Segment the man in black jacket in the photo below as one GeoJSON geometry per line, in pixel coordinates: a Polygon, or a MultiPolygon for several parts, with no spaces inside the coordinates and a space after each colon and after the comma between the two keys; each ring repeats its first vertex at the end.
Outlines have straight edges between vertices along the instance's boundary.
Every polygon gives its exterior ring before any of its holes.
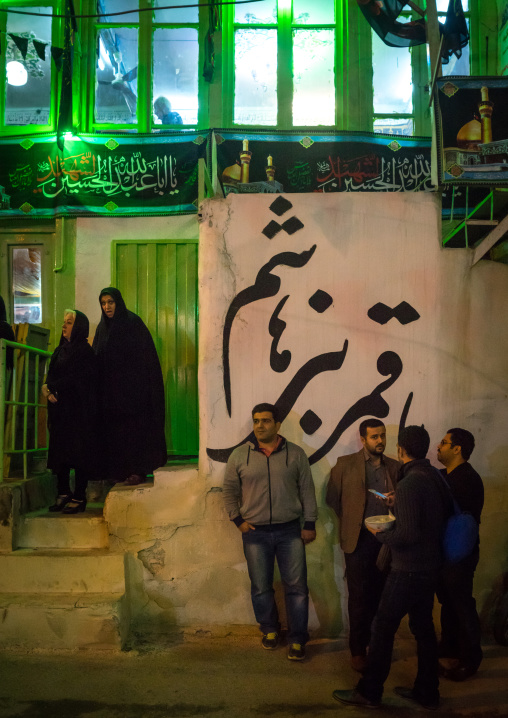
{"type": "Polygon", "coordinates": [[[334,698],[343,704],[373,708],[380,706],[384,683],[389,674],[395,634],[404,616],[408,614],[410,628],[417,642],[418,670],[413,688],[399,687],[394,690],[401,697],[429,709],[436,709],[439,703],[438,652],[432,614],[435,590],[442,561],[441,538],[444,524],[450,508],[441,486],[441,480],[436,470],[425,457],[431,441],[426,430],[419,426],[408,426],[398,433],[398,456],[403,465],[398,483],[393,511],[396,519],[392,529],[374,532],[380,542],[389,546],[392,554],[392,567],[385,584],[376,616],[373,623],[367,665],[364,674],[354,690],[337,690],[333,692],[334,698]]]}
{"type": "MultiPolygon", "coordinates": [[[[441,670],[444,677],[456,681],[463,681],[477,672],[483,656],[481,646],[481,628],[473,592],[473,582],[475,570],[479,559],[479,543],[478,541],[471,554],[459,562],[452,564],[446,564],[441,572],[437,593],[441,606],[441,639],[439,651],[441,657],[454,660],[455,664],[441,670]]],[[[474,437],[469,431],[459,428],[451,428],[437,447],[437,458],[445,467],[442,472],[450,487],[452,494],[460,509],[471,514],[479,524],[484,501],[484,489],[482,479],[468,462],[475,445],[474,437]]]]}

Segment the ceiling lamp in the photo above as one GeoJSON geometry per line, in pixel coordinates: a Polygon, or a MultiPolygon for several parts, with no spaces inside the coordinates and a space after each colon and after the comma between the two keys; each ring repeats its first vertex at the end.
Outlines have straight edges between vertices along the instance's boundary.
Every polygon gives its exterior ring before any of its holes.
{"type": "Polygon", "coordinates": [[[22,86],[26,84],[28,75],[27,71],[24,65],[17,61],[11,61],[6,64],[7,80],[8,84],[15,86],[22,86]]]}

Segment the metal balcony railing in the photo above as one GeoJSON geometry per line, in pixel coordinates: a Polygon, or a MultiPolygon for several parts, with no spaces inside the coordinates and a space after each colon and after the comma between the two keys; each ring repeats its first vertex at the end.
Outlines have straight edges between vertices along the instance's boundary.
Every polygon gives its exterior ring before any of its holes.
{"type": "Polygon", "coordinates": [[[42,399],[41,389],[47,369],[47,363],[52,353],[23,344],[0,339],[0,483],[6,478],[27,478],[30,467],[29,457],[34,454],[47,452],[48,444],[46,401],[42,399]],[[13,370],[7,368],[7,353],[11,347],[13,351],[13,370]]]}

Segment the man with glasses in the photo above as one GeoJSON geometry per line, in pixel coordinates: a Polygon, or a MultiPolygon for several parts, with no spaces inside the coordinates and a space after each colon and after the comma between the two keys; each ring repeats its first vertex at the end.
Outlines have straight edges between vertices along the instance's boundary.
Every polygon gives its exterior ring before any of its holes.
{"type": "MultiPolygon", "coordinates": [[[[457,563],[445,565],[441,573],[437,593],[441,606],[441,627],[440,658],[449,659],[447,668],[442,668],[442,674],[447,678],[454,681],[463,681],[477,672],[483,656],[481,646],[481,628],[473,592],[473,582],[475,570],[479,559],[479,543],[478,541],[471,554],[457,563]]],[[[451,428],[437,446],[437,458],[444,466],[442,473],[450,487],[453,496],[461,511],[471,513],[479,525],[484,501],[484,489],[482,479],[468,462],[475,445],[474,436],[468,431],[461,428],[451,428]]]]}

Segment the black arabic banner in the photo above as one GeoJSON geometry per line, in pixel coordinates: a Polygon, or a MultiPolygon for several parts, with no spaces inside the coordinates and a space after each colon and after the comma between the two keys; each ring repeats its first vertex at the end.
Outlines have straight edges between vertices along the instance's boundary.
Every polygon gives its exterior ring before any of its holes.
{"type": "Polygon", "coordinates": [[[430,171],[431,138],[380,135],[373,133],[350,133],[311,135],[235,132],[224,130],[215,130],[219,176],[225,193],[271,193],[365,191],[399,191],[432,190],[430,171]]]}
{"type": "Polygon", "coordinates": [[[508,78],[492,77],[469,77],[457,76],[438,78],[436,83],[435,98],[437,133],[438,168],[440,180],[443,185],[474,185],[487,187],[508,185],[508,78]]]}
{"type": "Polygon", "coordinates": [[[0,144],[2,160],[0,164],[0,207],[2,216],[39,216],[120,215],[159,215],[193,213],[197,211],[198,186],[198,159],[204,154],[208,133],[185,132],[168,135],[133,136],[117,135],[82,135],[78,137],[65,137],[63,151],[58,148],[55,135],[5,139],[0,144]]]}

